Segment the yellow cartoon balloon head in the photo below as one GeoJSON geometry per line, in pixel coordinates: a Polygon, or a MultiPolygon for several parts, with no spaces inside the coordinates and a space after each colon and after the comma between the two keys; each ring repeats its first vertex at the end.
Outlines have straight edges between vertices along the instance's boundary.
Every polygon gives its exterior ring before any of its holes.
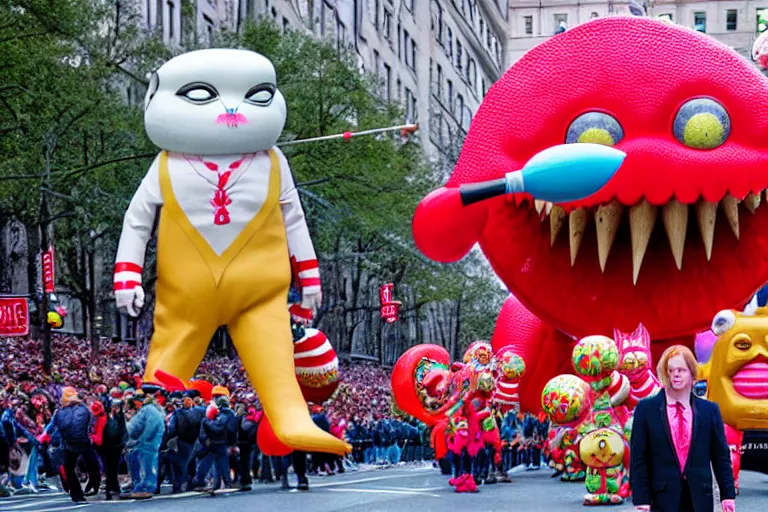
{"type": "Polygon", "coordinates": [[[707,380],[707,398],[719,405],[725,423],[738,430],[753,429],[768,429],[768,307],[755,309],[753,314],[724,309],[716,315],[712,324],[712,330],[718,336],[709,361],[700,367],[699,378],[707,380]]]}

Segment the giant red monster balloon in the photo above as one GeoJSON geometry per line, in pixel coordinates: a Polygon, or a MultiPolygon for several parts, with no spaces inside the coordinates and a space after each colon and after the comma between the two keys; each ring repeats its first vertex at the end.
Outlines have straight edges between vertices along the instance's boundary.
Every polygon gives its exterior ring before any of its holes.
{"type": "Polygon", "coordinates": [[[566,369],[574,338],[595,334],[612,335],[615,328],[630,333],[641,322],[653,337],[653,359],[670,343],[682,342],[692,348],[695,334],[707,328],[719,309],[740,308],[768,278],[768,240],[768,210],[759,206],[762,190],[768,186],[768,101],[768,80],[749,61],[708,36],[686,28],[647,18],[609,17],[578,25],[532,49],[491,88],[473,120],[457,165],[446,185],[427,196],[417,208],[413,223],[414,239],[424,254],[441,263],[459,260],[478,242],[491,265],[515,297],[508,308],[537,320],[526,326],[521,318],[501,316],[493,342],[494,350],[508,345],[526,361],[527,374],[521,387],[522,409],[536,410],[544,382],[566,369]],[[496,179],[521,168],[533,155],[551,146],[575,142],[610,144],[628,155],[614,178],[599,193],[580,201],[556,205],[532,201],[523,193],[463,206],[456,192],[459,185],[496,179]]]}

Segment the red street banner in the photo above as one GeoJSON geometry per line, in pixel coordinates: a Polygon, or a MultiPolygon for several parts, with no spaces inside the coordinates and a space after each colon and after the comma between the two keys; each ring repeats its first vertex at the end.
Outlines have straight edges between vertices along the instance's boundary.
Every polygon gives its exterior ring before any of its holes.
{"type": "Polygon", "coordinates": [[[54,278],[55,274],[54,269],[54,250],[52,246],[42,256],[43,278],[45,293],[54,293],[54,278]]]}
{"type": "Polygon", "coordinates": [[[28,304],[26,299],[22,297],[0,297],[0,336],[25,336],[29,334],[29,317],[28,304]]]}
{"type": "Polygon", "coordinates": [[[395,322],[397,320],[399,309],[401,302],[397,301],[393,301],[393,293],[394,283],[386,283],[380,287],[381,318],[386,320],[386,322],[391,323],[395,322]]]}

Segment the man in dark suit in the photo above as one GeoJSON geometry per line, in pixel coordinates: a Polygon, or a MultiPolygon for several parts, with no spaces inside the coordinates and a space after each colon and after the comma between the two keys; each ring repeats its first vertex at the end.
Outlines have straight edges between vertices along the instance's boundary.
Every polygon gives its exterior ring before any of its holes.
{"type": "Polygon", "coordinates": [[[652,397],[642,400],[635,409],[630,452],[630,474],[633,502],[638,510],[658,512],[712,512],[714,508],[712,473],[713,469],[719,486],[723,512],[735,512],[735,490],[728,446],[726,441],[723,422],[718,404],[694,396],[692,389],[697,370],[697,363],[690,350],[682,346],[674,346],[667,349],[660,359],[657,372],[664,389],[652,397]]]}

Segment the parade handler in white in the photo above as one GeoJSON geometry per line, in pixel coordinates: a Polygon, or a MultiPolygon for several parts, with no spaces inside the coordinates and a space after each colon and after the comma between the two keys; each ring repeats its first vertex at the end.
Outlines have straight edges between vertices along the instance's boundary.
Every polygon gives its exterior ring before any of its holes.
{"type": "Polygon", "coordinates": [[[155,371],[162,370],[186,381],[193,376],[217,327],[226,325],[278,439],[293,449],[346,454],[352,447],[313,425],[295,375],[289,314],[285,306],[293,271],[302,291],[302,308],[315,309],[321,303],[321,287],[317,260],[287,159],[275,145],[286,120],[286,102],[276,87],[276,73],[270,60],[255,52],[231,49],[208,49],[182,54],[165,63],[152,78],[145,102],[145,125],[149,138],[163,150],[154,161],[126,211],[113,280],[117,307],[135,317],[143,306],[142,273],[146,249],[158,212],[156,299],[153,336],[150,345],[144,380],[157,381],[155,371]]]}

